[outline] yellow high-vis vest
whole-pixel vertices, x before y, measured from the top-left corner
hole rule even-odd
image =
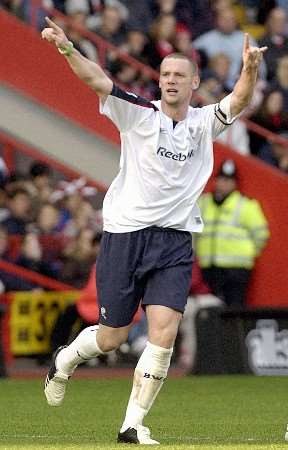
[[[207,268],[213,266],[224,268],[240,268],[251,269],[254,265],[255,258],[258,256],[265,245],[269,235],[269,230],[268,225],[260,204],[255,199],[251,199],[242,195],[239,191],[234,191],[219,205],[216,204],[211,193],[205,194],[200,198],[199,204],[204,224],[204,232],[195,235],[196,255],[202,268]]]

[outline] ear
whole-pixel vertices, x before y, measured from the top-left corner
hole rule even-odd
[[[192,81],[192,86],[193,90],[197,90],[199,86],[200,82],[200,78],[198,74],[196,75],[194,75]]]

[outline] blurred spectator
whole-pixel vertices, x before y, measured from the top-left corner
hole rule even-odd
[[[24,235],[19,255],[15,262],[17,264],[25,268],[39,273],[46,276],[54,278],[58,278],[58,273],[49,262],[44,260],[42,253],[42,248],[40,243],[39,238],[35,232],[29,232]]]
[[[57,231],[63,232],[69,221],[74,220],[78,221],[79,220],[82,224],[84,219],[86,220],[87,216],[87,211],[89,208],[90,212],[92,207],[88,208],[88,205],[83,206],[84,200],[84,198],[94,196],[97,192],[95,188],[86,185],[86,180],[82,177],[71,182],[61,181],[59,184],[59,189],[54,191],[51,197],[51,201],[55,203],[57,202],[60,203],[60,215],[59,222],[57,226]],[[80,215],[83,214],[82,221]],[[76,233],[78,232],[77,226],[76,228]],[[72,235],[75,235],[75,232],[73,231]],[[82,205],[84,210],[81,210]],[[87,222],[84,223],[89,226]]]
[[[215,180],[215,187],[213,192],[202,195],[199,203],[203,219],[205,224],[204,231],[196,237],[196,253],[203,275],[204,279],[215,295],[224,301],[227,306],[234,307],[241,307],[245,306],[246,293],[251,274],[257,257],[261,254],[269,236],[269,231],[267,222],[260,205],[255,199],[250,199],[239,192],[236,164],[231,160],[226,160],[222,164]]]
[[[176,21],[175,17],[171,14],[165,14],[155,19],[151,26],[150,31],[150,37],[151,39],[145,50],[145,54],[147,58],[149,65],[154,68],[158,70],[160,66],[161,62],[163,58],[171,53],[175,50],[173,44],[175,38],[176,32]]]
[[[36,223],[38,234],[43,235],[55,235],[57,231],[57,227],[59,220],[59,210],[53,205],[49,203],[43,203],[40,208],[38,214],[36,218]]]
[[[287,113],[288,111],[288,55],[286,55],[279,59],[278,61],[276,73],[276,78],[272,84],[271,83],[271,88],[279,90],[282,93],[284,102],[283,107],[285,113]]]
[[[144,57],[144,50],[148,40],[147,36],[144,32],[137,28],[129,28],[126,34],[126,38],[125,41],[120,48],[122,50],[126,52],[135,58],[143,62],[147,62],[146,61]]]
[[[86,21],[89,13],[79,10],[75,9],[75,11],[69,14],[69,20],[70,18],[69,25],[67,31],[67,35],[70,41],[72,41],[74,46],[79,52],[92,61],[97,62],[97,52],[95,47],[92,42],[87,39],[81,34],[81,30],[85,29],[86,25]]]
[[[279,0],[257,0],[257,22],[261,24],[265,24],[267,20],[267,18],[269,14],[272,9],[278,6],[284,6],[279,4],[278,5]],[[256,0],[254,0],[255,3]]]
[[[12,273],[8,272],[4,270],[0,269],[0,293],[14,291],[24,291],[33,289],[36,286],[32,283],[28,282]],[[0,259],[14,264],[14,260],[11,258],[9,244],[9,237],[7,231],[4,227],[0,226]]]
[[[218,103],[219,99],[226,95],[223,84],[216,73],[212,70],[209,69],[204,71],[202,77],[202,81],[199,88],[197,92],[200,95],[204,102],[204,104]]]
[[[247,156],[250,154],[249,135],[248,136],[247,128],[244,122],[240,120],[236,120],[226,129],[221,133],[219,137],[217,137],[217,141],[222,143],[226,145],[241,154]]]
[[[63,264],[61,275],[61,280],[77,288],[82,288],[88,278],[91,266],[94,262],[99,250],[101,235],[98,233],[95,234],[92,230],[84,229],[67,245],[63,252],[62,258]]]
[[[40,208],[37,216],[35,225],[33,229],[38,235],[40,244],[42,248],[42,259],[45,261],[50,263],[53,269],[57,274],[60,270],[61,266],[60,261],[60,257],[62,253],[65,246],[66,242],[62,235],[57,231],[57,227],[59,220],[59,210],[55,206],[48,203],[44,203]]]
[[[31,164],[29,171],[29,180],[25,180],[24,185],[31,197],[33,211],[36,215],[40,206],[45,202],[49,201],[49,199],[52,193],[52,173],[51,169],[47,164],[37,161],[36,161]]]
[[[210,7],[210,0],[195,0],[191,1],[183,0],[177,0],[174,11],[174,15],[176,15],[177,23],[183,24],[188,28],[191,33],[193,39],[197,38],[200,35],[211,29],[213,26],[213,14]],[[162,5],[166,4],[165,0],[162,0]]]
[[[96,32],[105,39],[115,45],[118,46],[124,43],[125,39],[124,21],[121,12],[120,8],[117,6],[106,6],[104,9],[100,19],[100,23],[95,29]]]
[[[24,235],[26,232],[27,226],[31,221],[31,199],[29,193],[25,189],[19,188],[13,191],[8,192],[7,201],[7,207],[9,214],[7,218],[2,221],[2,225],[6,228],[9,235]]]
[[[216,54],[210,58],[209,63],[209,69],[215,74],[225,90],[227,90],[230,68],[230,60],[228,56],[224,53],[218,53]]]
[[[288,130],[288,113],[284,111],[284,100],[282,92],[279,90],[273,90],[275,91],[268,92],[264,98],[263,103],[260,108],[258,112],[251,117],[254,122],[267,129],[273,132],[277,132]],[[266,145],[266,138],[256,133],[250,132],[250,146],[252,154],[258,155],[264,145]]]
[[[216,22],[216,28],[202,35],[194,41],[195,48],[204,51],[208,56],[210,58],[220,53],[224,53],[230,59],[230,64],[229,77],[227,81],[228,88],[232,90],[238,78],[241,69],[242,61],[243,39],[244,37],[243,32],[237,29],[237,24],[234,11],[231,9],[225,9],[222,13],[217,15]],[[257,46],[256,42],[250,38],[251,45]],[[262,63],[260,72],[264,75],[264,68]]]
[[[23,189],[27,190],[27,176],[17,171],[14,171],[9,173],[8,177],[5,182],[5,190],[7,194],[18,189]],[[28,191],[29,193],[29,188]]]
[[[287,146],[274,142],[267,142],[261,149],[258,154],[259,158],[274,167],[278,168],[284,173],[288,174],[288,132],[279,135],[287,139]]]
[[[62,235],[67,239],[73,238],[80,233],[79,232],[86,229],[95,230],[95,211],[91,204],[86,200],[82,198],[78,209],[74,211],[72,216],[70,220],[66,224],[62,231]]]
[[[65,9],[66,13],[68,16],[72,16],[77,13],[81,13],[86,17],[88,17],[91,12],[89,0],[66,0],[65,3]]]
[[[140,30],[144,33],[148,32],[150,25],[153,19],[150,5],[149,1],[145,1],[145,2],[137,0],[121,0],[121,3],[127,8],[128,14],[127,24],[128,28]]]
[[[287,30],[287,18],[286,14],[284,10],[280,8],[275,8],[270,11],[268,16],[266,24],[267,32],[259,42],[259,47],[265,46],[269,47],[264,54],[264,59],[266,63],[267,69],[267,81],[272,81],[276,74],[277,61],[288,53],[288,38],[286,34]]]
[[[199,65],[200,63],[200,57],[198,52],[193,46],[191,33],[186,25],[181,24],[177,24],[176,27],[176,33],[175,37],[174,42],[175,51],[179,52],[183,54],[189,58],[194,61]]]

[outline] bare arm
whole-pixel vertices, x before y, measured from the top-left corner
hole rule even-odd
[[[259,65],[263,57],[263,53],[267,50],[267,47],[263,47],[259,48],[255,47],[250,47],[248,34],[246,33],[244,37],[243,52],[243,66],[240,77],[234,87],[231,99],[230,108],[231,112],[231,116],[234,117],[245,109],[249,104],[252,98],[253,93],[257,78],[258,70]]]
[[[100,66],[86,58],[73,48],[67,37],[62,29],[50,19],[46,16],[46,21],[49,26],[42,31],[42,38],[47,40],[55,45],[59,49],[67,53],[65,57],[74,73],[84,82],[90,86],[98,95],[103,101],[111,93],[113,85],[112,80],[108,77]]]

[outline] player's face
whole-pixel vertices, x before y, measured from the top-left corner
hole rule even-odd
[[[193,90],[196,86],[198,79],[197,75],[193,74],[191,65],[188,60],[182,59],[167,58],[163,60],[160,70],[160,79],[159,84],[161,91],[161,97],[168,105],[179,106],[186,102],[190,103]]]

